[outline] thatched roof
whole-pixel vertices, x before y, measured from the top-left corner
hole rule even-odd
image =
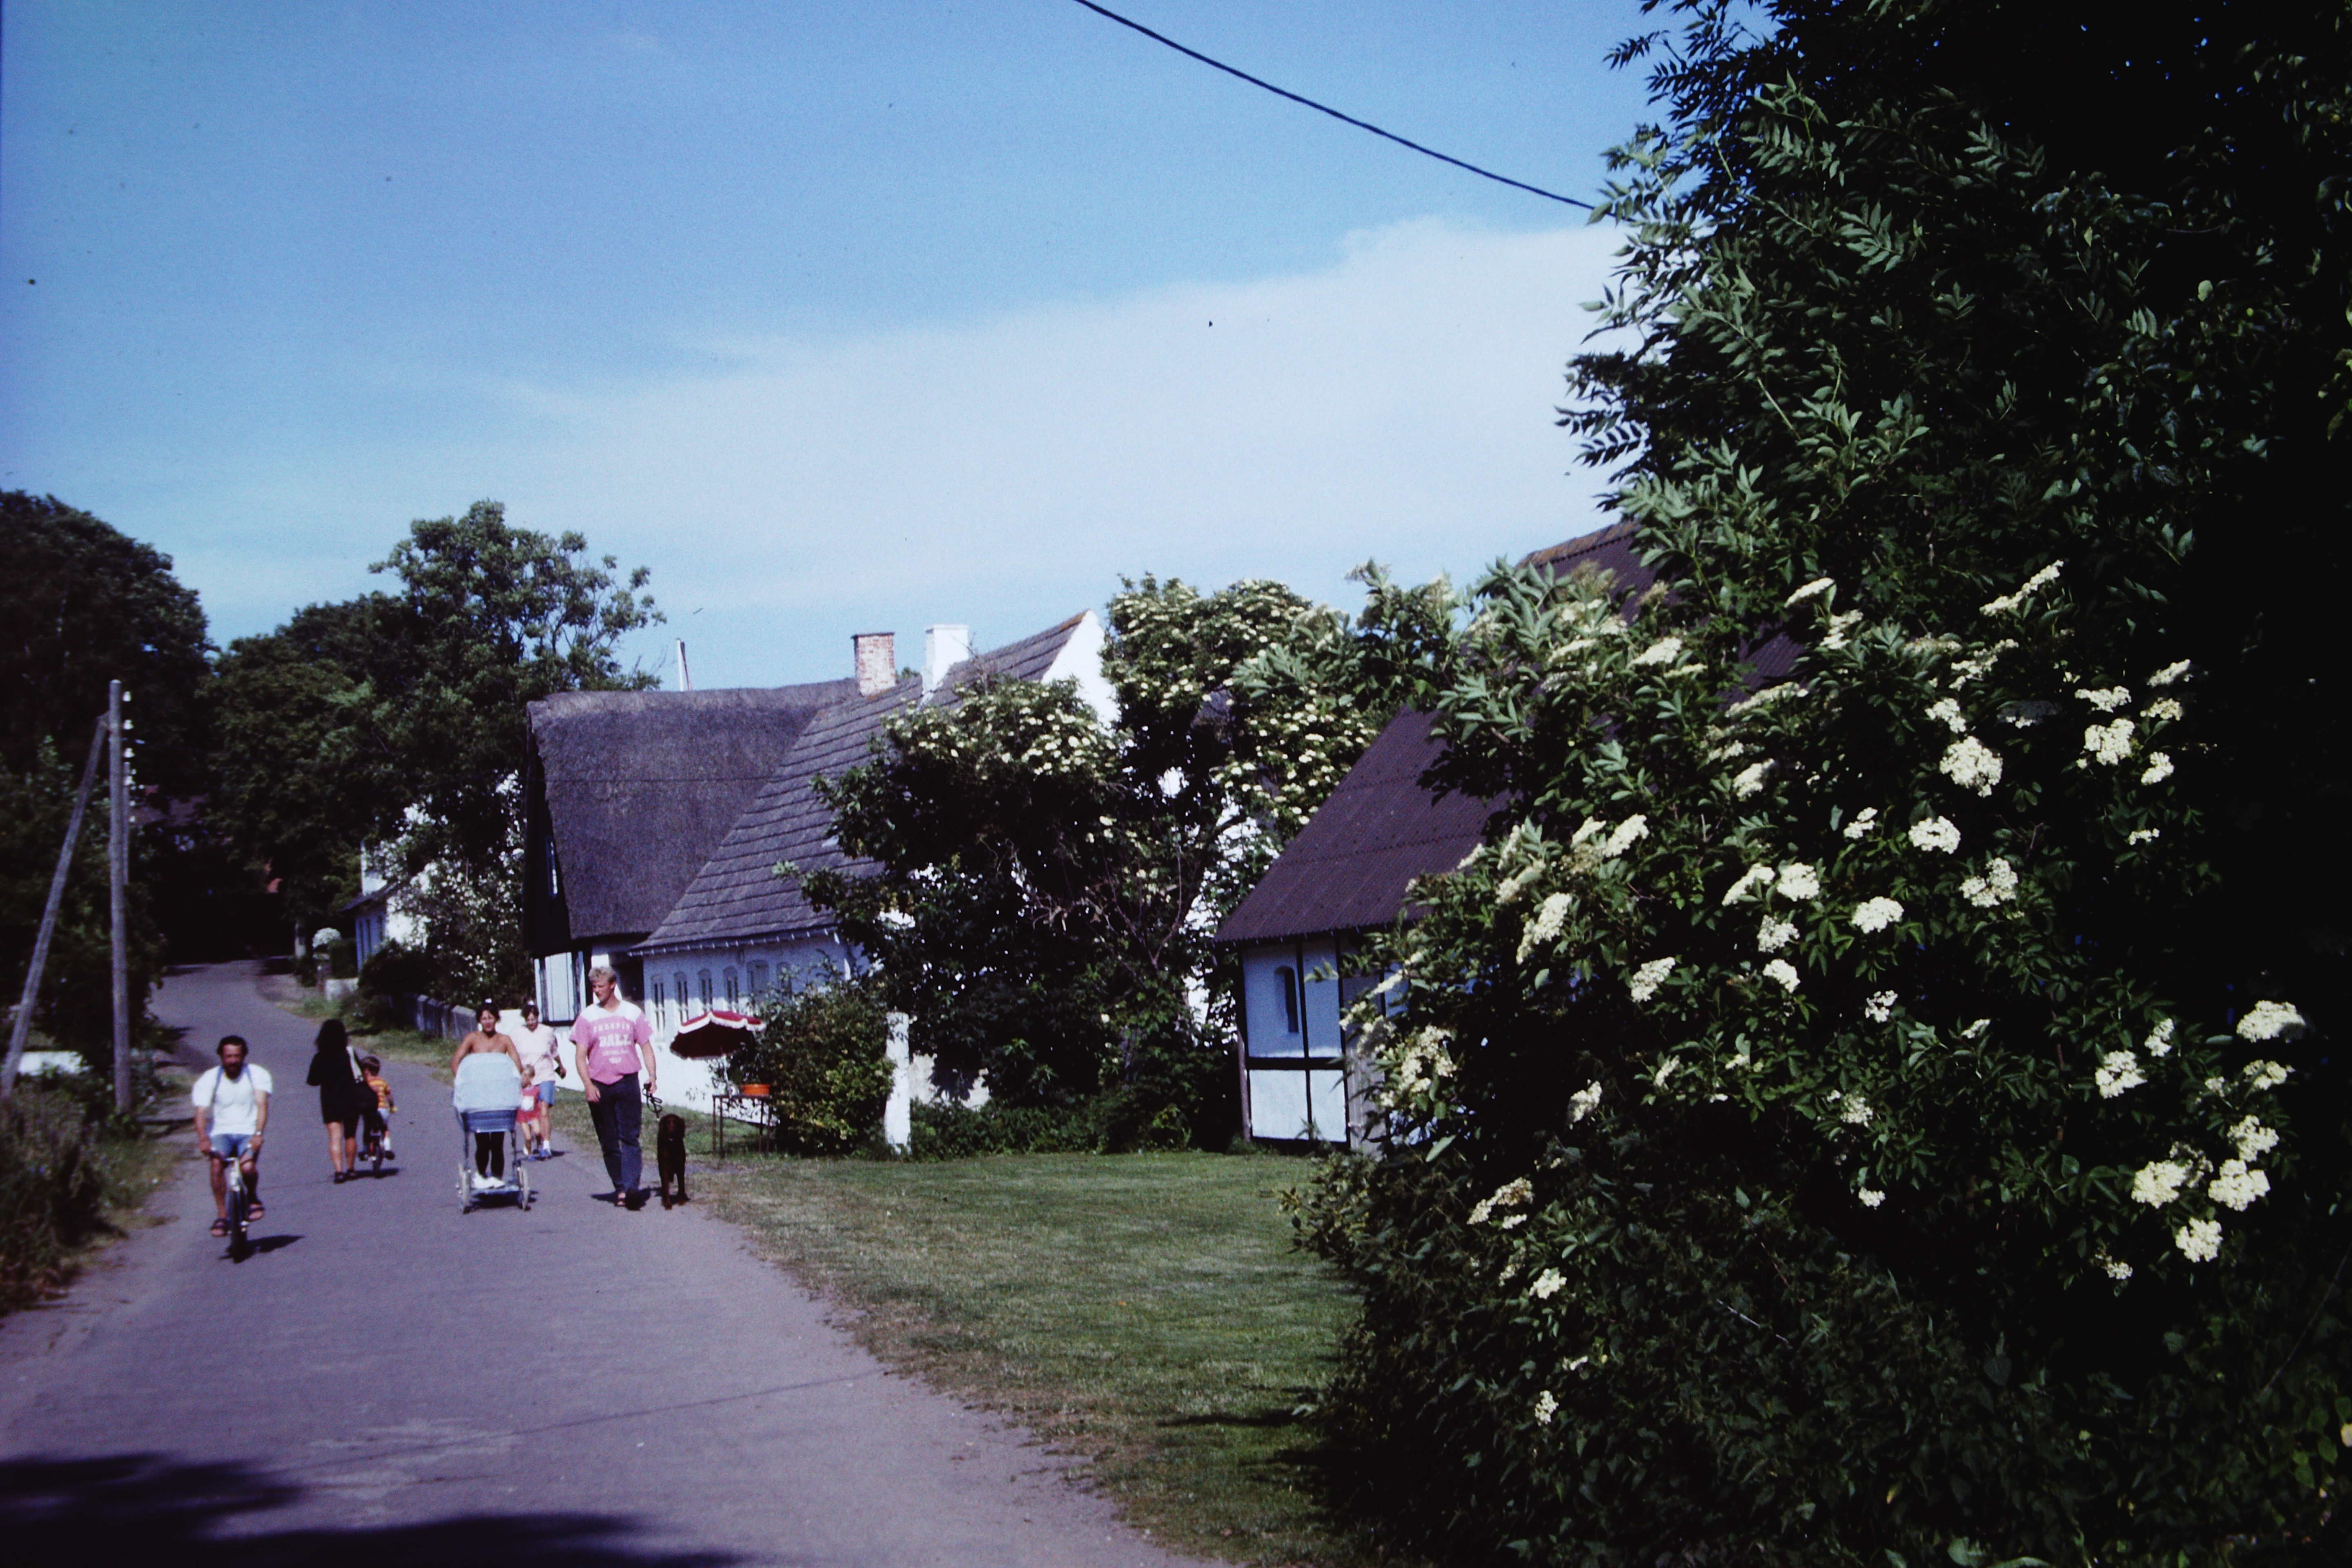
[[[539,855],[544,837],[552,839],[560,896],[552,909],[535,898],[530,944],[534,952],[556,952],[576,944],[632,942],[657,925],[760,788],[784,766],[797,740],[821,710],[856,694],[856,681],[845,679],[769,689],[560,693],[530,705],[532,754],[529,774],[533,893],[548,889]]]
[[[808,905],[797,878],[772,875],[778,863],[789,863],[802,870],[870,868],[870,863],[853,859],[834,842],[831,814],[815,789],[816,781],[863,765],[891,717],[916,704],[952,704],[960,688],[986,674],[1027,679],[1045,679],[1088,617],[1082,613],[1045,631],[959,663],[927,698],[919,679],[909,677],[870,699],[852,694],[818,715],[801,735],[785,764],[756,795],[667,915],[635,951],[645,954],[808,935],[831,930],[832,918]]]

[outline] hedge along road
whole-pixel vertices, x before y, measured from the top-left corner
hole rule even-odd
[[[884,1369],[824,1321],[822,1307],[695,1207],[625,1213],[594,1196],[607,1186],[593,1148],[531,1166],[541,1194],[530,1212],[457,1210],[457,1136],[446,1088],[421,1068],[390,1062],[401,1173],[331,1184],[315,1091],[304,1086],[313,1028],[260,998],[252,964],[175,973],[156,998],[156,1012],[198,1050],[237,1032],[276,1079],[254,1258],[235,1265],[208,1231],[211,1200],[194,1153],[150,1208],[166,1222],[134,1233],[59,1304],[0,1321],[0,1558],[28,1563],[153,1560],[190,1565],[440,1563],[940,1565],[1173,1565],[1023,1436]]]

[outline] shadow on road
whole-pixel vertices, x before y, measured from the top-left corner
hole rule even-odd
[[[630,1540],[636,1527],[621,1517],[551,1510],[525,1515],[476,1515],[422,1524],[365,1528],[257,1529],[255,1516],[304,1499],[306,1489],[241,1464],[190,1464],[143,1454],[68,1461],[25,1460],[0,1465],[0,1524],[8,1560],[30,1565],[156,1561],[182,1568],[294,1568],[298,1564],[329,1563],[340,1568],[514,1568],[520,1563],[557,1563],[588,1568],[717,1568],[743,1561],[730,1552],[660,1551]]]

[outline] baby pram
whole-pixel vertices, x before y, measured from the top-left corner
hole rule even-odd
[[[496,1199],[511,1198],[518,1208],[528,1208],[531,1196],[529,1174],[516,1131],[521,1088],[520,1075],[511,1059],[502,1053],[478,1053],[463,1058],[454,1078],[453,1100],[461,1135],[457,1182],[461,1214]],[[474,1163],[476,1134],[501,1135],[506,1141],[503,1178],[487,1185],[477,1182]]]

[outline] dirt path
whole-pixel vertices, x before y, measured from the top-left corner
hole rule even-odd
[[[265,1162],[259,1254],[237,1266],[206,1233],[212,1208],[194,1158],[155,1205],[168,1221],[127,1241],[62,1304],[0,1321],[0,1553],[26,1564],[159,1560],[186,1568],[213,1564],[716,1564],[1162,1565],[1177,1563],[1060,1477],[1058,1464],[984,1418],[885,1370],[823,1320],[822,1308],[698,1210],[622,1212],[591,1195],[604,1184],[593,1150],[532,1167],[542,1194],[531,1211],[457,1212],[455,1133],[444,1089],[419,1068],[393,1064],[402,1171],[338,1187],[330,1184],[315,1092],[303,1087],[311,1028],[259,998],[250,965],[225,965],[174,976],[156,1009],[197,1044],[241,1032],[278,1084]]]

